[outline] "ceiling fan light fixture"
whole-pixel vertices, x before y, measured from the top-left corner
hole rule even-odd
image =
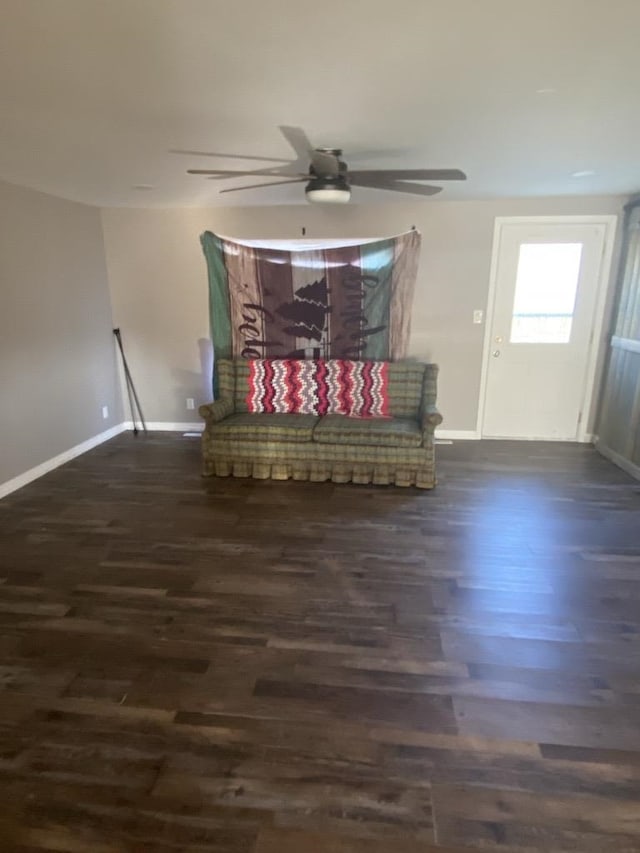
[[[313,177],[305,188],[305,194],[308,201],[314,203],[321,203],[344,204],[350,202],[351,192],[346,180],[343,176],[334,176],[330,177]]]

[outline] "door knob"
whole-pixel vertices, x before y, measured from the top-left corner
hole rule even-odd
[[[494,350],[492,354],[494,358],[496,358],[500,356],[500,350]]]

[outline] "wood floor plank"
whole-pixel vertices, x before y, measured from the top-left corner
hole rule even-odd
[[[540,742],[582,747],[594,747],[618,750],[628,748],[636,751],[640,746],[638,709],[632,706],[608,705],[600,708],[583,707],[567,704],[550,704],[469,697],[455,697],[453,701],[460,731],[466,734],[475,734],[488,737],[501,736],[516,740],[525,737]]]
[[[279,828],[269,828],[261,830],[254,853],[328,853],[470,853],[469,848],[436,846],[412,839],[400,839],[377,840],[344,837],[331,833]],[[506,848],[502,853],[511,853]]]
[[[438,809],[438,838],[444,842],[460,843],[467,839],[478,841],[477,826],[483,826],[486,846],[515,844],[524,847],[544,843],[563,850],[567,843],[580,844],[579,849],[587,851],[634,850],[640,831],[640,813],[637,800],[610,799],[576,794],[546,796],[540,792],[536,793],[474,785],[435,785],[432,793]]]

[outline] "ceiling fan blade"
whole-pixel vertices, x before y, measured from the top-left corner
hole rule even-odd
[[[290,126],[278,126],[281,132],[294,151],[297,157],[296,166],[306,167],[314,152],[314,148],[302,128]]]
[[[466,180],[466,174],[458,169],[380,169],[378,170],[369,170],[349,172],[351,181],[362,178],[367,180],[371,179],[375,181],[378,177],[385,180],[431,180],[435,181]]]
[[[214,176],[225,177],[252,176],[256,175],[261,176],[272,176],[277,177],[284,176],[288,176],[279,171],[273,169],[265,170],[255,170],[251,171],[233,170],[201,169],[188,169],[187,174],[194,174]]]
[[[277,158],[252,155],[246,155],[217,152],[176,149],[171,149],[169,153],[193,156],[210,157],[216,157],[226,159],[230,159],[251,160],[261,162],[270,162],[287,164],[291,161],[283,158]]]
[[[304,168],[308,166],[310,159],[317,175],[324,177],[333,177],[339,175],[339,160],[334,154],[315,149],[302,128],[290,126],[280,126],[280,130],[297,155],[297,159],[293,165],[297,167]]]
[[[349,181],[352,186],[359,186],[369,188],[425,196],[431,196],[441,192],[443,188],[404,181],[377,179],[354,179],[353,175],[349,175]]]
[[[300,182],[309,180],[308,176],[303,177],[293,178],[287,180],[243,186],[224,189],[220,190],[220,193],[224,193],[233,192],[252,189],[265,187],[269,187]]]

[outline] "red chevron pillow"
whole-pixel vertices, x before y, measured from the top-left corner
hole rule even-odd
[[[389,417],[388,382],[388,362],[340,360],[330,360],[318,363],[326,368],[326,376],[318,384],[319,396],[326,392],[327,410],[319,413],[341,414],[352,417]]]
[[[284,413],[317,414],[317,401],[315,376],[317,368],[316,362],[309,360],[249,360],[248,392],[246,398],[247,408],[250,413]]]
[[[322,415],[335,413],[353,417],[389,417],[388,382],[388,362],[337,360],[249,360],[248,392],[246,399],[248,411],[252,413],[293,413]]]

